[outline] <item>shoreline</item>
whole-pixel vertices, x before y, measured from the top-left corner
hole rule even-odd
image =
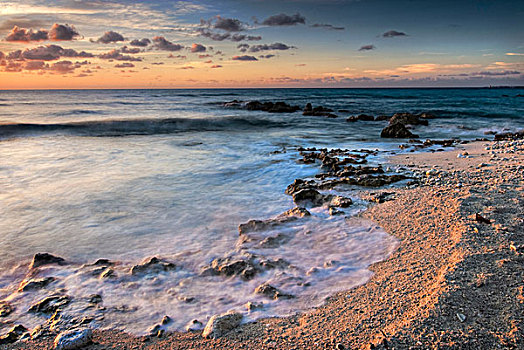
[[[429,173],[425,178],[431,185],[412,188],[398,188],[365,192],[395,192],[395,199],[369,207],[361,216],[374,221],[400,241],[400,245],[388,258],[368,268],[375,273],[365,284],[332,296],[323,306],[290,317],[265,319],[242,325],[221,338],[214,340],[203,339],[199,332],[165,334],[160,338],[134,337],[122,332],[94,331],[93,343],[87,349],[118,348],[151,348],[166,349],[174,347],[182,349],[243,348],[257,349],[364,348],[491,348],[495,347],[516,348],[523,345],[522,329],[517,328],[522,322],[523,301],[522,272],[516,265],[521,262],[522,233],[518,234],[512,224],[523,224],[514,218],[522,217],[523,192],[522,168],[502,168],[498,165],[517,167],[523,163],[523,144],[520,140],[520,152],[492,159],[484,144],[495,142],[481,142],[458,146],[468,152],[467,158],[457,158],[458,148],[445,152],[406,154],[391,157],[391,162],[400,165],[411,165]],[[10,345],[8,349],[44,349],[52,345],[53,338]],[[474,210],[494,221],[488,225],[475,222]],[[486,297],[500,312],[481,311],[486,302]],[[513,212],[508,196],[520,203],[520,208]],[[500,283],[510,288],[509,296],[501,291]],[[488,264],[477,259],[479,254],[484,254]],[[490,315],[490,320],[481,320],[483,313]],[[499,281],[502,277],[498,270],[502,270],[506,280]],[[484,181],[489,173],[491,181]],[[483,196],[490,199],[488,206]],[[502,188],[506,193],[497,193]],[[516,161],[509,157],[519,157]],[[490,238],[487,247],[486,237]]]

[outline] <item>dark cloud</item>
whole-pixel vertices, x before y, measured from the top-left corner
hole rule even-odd
[[[183,59],[187,59],[187,56],[183,55],[176,55],[176,56],[172,54],[169,54],[168,57],[169,58]]]
[[[249,49],[250,45],[245,43],[237,45],[237,47],[241,52],[245,52]]]
[[[87,58],[96,57],[91,53],[90,53],[83,51],[77,52],[76,50],[72,49],[62,49],[61,53],[60,54],[61,57],[70,57]]]
[[[48,40],[48,32],[45,30],[39,30],[35,32],[31,29],[21,28],[17,26],[14,26],[9,34],[5,38],[6,41],[13,42],[22,42],[41,41]]]
[[[25,63],[23,69],[26,70],[32,71],[33,70],[41,70],[45,68],[46,67],[46,63],[43,61],[29,61]]]
[[[273,54],[269,54],[267,55],[263,55],[259,56],[259,58],[268,59],[276,56]]]
[[[243,55],[241,56],[234,56],[233,55],[232,60],[245,61],[258,61],[258,59],[256,57],[247,55]]]
[[[480,71],[482,72],[472,73],[469,75],[493,76],[501,76],[518,75],[522,73],[519,71],[501,71],[497,72],[489,71]]]
[[[106,31],[101,37],[96,40],[96,42],[105,44],[118,42],[123,41],[125,41],[125,38],[120,34],[116,32],[112,31]]]
[[[148,38],[144,38],[142,39],[136,39],[132,40],[129,44],[132,46],[143,47],[147,47],[151,42]]]
[[[22,54],[22,50],[15,50],[17,51],[13,51],[7,54],[6,59],[9,60],[23,60]]]
[[[318,23],[311,25],[311,27],[316,28],[321,28],[331,30],[345,30],[345,27],[340,27],[334,26],[330,24],[327,24]]]
[[[206,37],[212,40],[217,41],[222,41],[230,38],[232,34],[228,33],[217,33],[211,32],[208,30],[203,29],[199,29],[200,36]]]
[[[0,60],[4,59],[5,58],[5,54],[4,53],[0,51]]]
[[[128,55],[123,55],[121,51],[117,49],[114,49],[104,54],[99,55],[98,57],[102,59],[114,60],[121,61],[131,61],[138,62],[142,61],[142,58],[130,56]]]
[[[80,65],[78,64],[74,64],[70,61],[58,61],[45,69],[54,72],[58,74],[62,74],[73,73],[75,69],[80,67]]]
[[[212,57],[212,55],[208,54],[202,54],[198,56],[201,60],[202,59]]]
[[[196,68],[192,66],[185,66],[183,67],[178,68],[180,69],[187,70]]]
[[[84,51],[78,52],[73,49],[65,49],[60,46],[56,45],[48,45],[44,46],[40,46],[35,48],[27,49],[22,52],[15,51],[11,53],[13,57],[8,59],[44,60],[45,61],[56,60],[62,57],[66,57],[71,58],[75,57],[84,58],[94,57],[94,55],[90,53]]]
[[[263,25],[274,26],[290,26],[300,24],[305,24],[306,18],[301,15],[298,13],[295,14],[290,16],[283,13],[275,15],[269,17],[262,22]]]
[[[272,44],[266,44],[254,45],[249,48],[250,53],[251,52],[257,52],[271,50],[288,50],[294,48],[294,47],[281,43],[274,43]]]
[[[129,48],[126,46],[124,46],[119,50],[123,53],[132,54],[136,54],[141,52],[142,51],[138,48]]]
[[[135,65],[131,63],[127,62],[125,62],[123,63],[117,64],[113,67],[118,68],[131,68],[135,67]]]
[[[154,63],[150,63],[153,65],[164,65],[164,62],[152,62]]]
[[[360,47],[359,51],[365,51],[374,50],[376,47],[374,45],[370,44],[371,45],[365,45]]]
[[[221,68],[224,66],[220,65],[213,65],[209,68],[215,69],[217,68]]]
[[[216,16],[216,20],[214,24],[213,23],[213,28],[218,29],[219,29],[230,32],[237,32],[245,30],[245,26],[244,25],[240,20],[231,18],[224,18],[220,16]]]
[[[196,53],[205,52],[207,50],[205,46],[200,44],[194,43],[193,43],[191,47],[191,51],[192,53]]]
[[[51,28],[48,35],[49,35],[49,39],[55,41],[70,41],[74,39],[79,36],[80,36],[78,32],[76,30],[74,26],[70,26],[66,24],[64,25],[59,24],[55,23]]]
[[[18,62],[8,61],[4,68],[4,71],[7,72],[21,72],[23,67],[23,63],[22,62]]]
[[[160,36],[156,36],[153,38],[154,46],[155,48],[159,50],[170,51],[179,51],[184,48],[184,46],[177,44],[175,44],[165,39],[164,37]]]
[[[391,30],[382,34],[383,37],[388,38],[403,36],[407,36],[407,34],[406,33],[393,30]]]

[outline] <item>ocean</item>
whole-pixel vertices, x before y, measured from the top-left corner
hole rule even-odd
[[[181,329],[194,318],[204,323],[211,315],[233,309],[244,310],[246,302],[263,303],[264,307],[248,312],[247,319],[286,315],[320,305],[328,296],[364,282],[372,275],[367,266],[383,259],[396,248],[396,240],[374,224],[355,216],[369,205],[357,197],[357,186],[340,190],[355,203],[341,216],[330,216],[326,208],[312,208],[310,217],[268,229],[266,235],[284,233],[292,238],[277,247],[242,247],[237,226],[252,219],[268,220],[294,207],[292,198],[283,191],[296,179],[309,178],[320,172],[318,164],[301,164],[298,147],[337,148],[376,151],[368,158],[369,164],[381,165],[391,153],[408,152],[397,147],[407,140],[381,139],[379,135],[388,122],[346,122],[350,114],[391,115],[398,112],[428,112],[438,116],[426,126],[417,126],[413,131],[423,139],[461,139],[492,138],[491,133],[524,129],[524,89],[251,89],[139,90],[52,90],[0,91],[0,298],[16,306],[9,318],[30,327],[42,323],[43,316],[26,313],[32,303],[59,290],[74,300],[82,300],[96,293],[103,298],[104,310],[95,310],[94,321],[99,328],[114,328],[140,334],[167,314],[174,320],[169,329]],[[200,273],[215,259],[241,256],[248,253],[288,262],[286,267],[271,269],[247,281],[234,276],[210,276]],[[271,113],[223,107],[224,101],[282,101],[303,107],[308,103],[333,109],[338,118],[304,116],[300,113]],[[68,265],[43,267],[39,275],[55,278],[47,287],[29,292],[17,292],[18,286],[26,276],[32,255],[45,251],[64,258]],[[146,276],[132,276],[126,272],[142,260],[154,256],[173,263],[176,269]],[[267,300],[252,291],[266,281],[296,296],[285,300]],[[115,277],[103,280],[86,266],[101,258],[113,260]],[[72,315],[83,314],[73,301],[68,310]],[[0,331],[9,326],[8,322],[0,324]]]

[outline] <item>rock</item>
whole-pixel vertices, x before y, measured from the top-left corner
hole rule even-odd
[[[232,330],[240,325],[243,318],[242,314],[235,312],[230,312],[220,315],[215,315],[211,317],[206,326],[202,334],[202,337],[207,338],[211,338],[215,339],[220,337]]]
[[[304,189],[312,188],[313,185],[314,187],[315,182],[313,181],[307,181],[300,179],[296,179],[292,184],[288,185],[285,191],[286,194],[292,195],[292,194],[301,190]]]
[[[53,295],[55,296],[50,296],[40,300],[34,304],[29,308],[28,312],[35,313],[53,314],[59,309],[67,305],[71,300],[69,296],[65,295]]]
[[[162,325],[158,324],[157,324],[148,329],[148,334],[151,336],[155,336],[160,337],[162,336],[164,331],[165,331]]]
[[[312,105],[311,103],[307,103],[304,109],[304,112],[309,112],[313,110]]]
[[[386,121],[390,119],[390,116],[384,115],[380,115],[376,117],[375,120],[376,121]]]
[[[249,280],[253,278],[256,274],[258,272],[254,261],[254,258],[250,256],[250,257],[244,259],[231,257],[214,259],[211,263],[210,269],[203,270],[208,274],[214,275],[233,276],[238,276],[245,280]]]
[[[63,258],[52,255],[48,253],[38,253],[36,254],[35,254],[29,268],[35,268],[46,265],[51,264],[58,264],[60,265],[66,262]]]
[[[2,317],[6,317],[14,311],[14,309],[8,302],[4,301],[0,301],[0,318]]]
[[[363,114],[359,114],[361,115],[358,115],[357,119],[360,121],[373,121],[375,120],[374,116]]]
[[[5,334],[2,336],[0,336],[0,345],[12,344],[13,343],[17,341],[18,341],[22,334],[27,333],[28,329],[22,325],[16,325],[10,330]]]
[[[89,297],[88,302],[91,304],[98,304],[102,302],[103,300],[102,296],[99,294],[91,294]]]
[[[270,220],[249,220],[248,222],[241,224],[238,226],[238,230],[240,235],[249,233],[250,232],[262,231],[267,229],[272,226],[274,222]]]
[[[356,122],[358,121],[358,117],[354,116],[351,116],[347,118],[346,121],[347,122]]]
[[[116,276],[113,269],[111,268],[106,268],[100,273],[99,277],[100,279],[104,279],[115,278]]]
[[[24,280],[21,282],[18,290],[19,292],[23,292],[43,288],[52,282],[56,279],[52,277],[46,277],[44,278],[40,278],[32,279],[32,278]]]
[[[392,125],[398,123],[406,125],[406,124],[413,125],[423,125],[427,126],[429,124],[427,120],[425,119],[421,119],[420,116],[411,114],[412,113],[397,113],[393,115],[389,122],[391,126]]]
[[[269,102],[265,102],[263,103],[259,101],[250,101],[245,104],[245,109],[254,111],[257,110],[265,111],[271,113],[290,113],[298,111],[301,108],[297,106],[291,106],[284,102],[275,102],[277,103]]]
[[[91,329],[87,328],[80,328],[82,329],[77,329],[65,331],[61,333],[56,337],[54,341],[54,345],[56,350],[70,350],[82,348],[90,343],[92,339],[92,333]]]
[[[289,299],[294,298],[294,296],[289,294],[284,293],[267,283],[264,283],[255,288],[255,292],[256,294],[260,294],[265,296],[270,299],[276,300],[281,299]]]
[[[380,136],[383,138],[418,138],[418,135],[416,135],[412,133],[408,130],[404,124],[399,123],[395,123],[387,126],[383,129]]]
[[[491,222],[490,220],[484,217],[477,213],[475,215],[475,219],[476,221],[481,223],[490,224]]]
[[[245,304],[246,308],[249,312],[257,310],[262,309],[264,305],[261,303],[248,302]]]
[[[344,212],[337,209],[333,207],[330,207],[329,209],[329,213],[331,216],[340,215],[344,214]]]
[[[305,202],[310,202],[314,206],[320,206],[332,199],[332,195],[324,195],[320,194],[317,190],[311,189],[303,189],[293,194],[293,201],[298,205]]]
[[[162,318],[161,323],[162,325],[166,325],[172,322],[172,319],[168,316],[166,315]]]
[[[279,215],[279,217],[298,217],[302,218],[303,217],[309,216],[311,215],[309,211],[307,209],[300,207],[296,207],[294,208],[289,210]]]
[[[349,198],[344,197],[340,196],[334,196],[330,203],[331,206],[345,208],[349,207],[353,203],[351,199]]]
[[[235,107],[239,107],[241,106],[241,102],[237,100],[232,100],[234,101],[226,102],[222,105],[225,107],[230,107],[228,108]]]
[[[185,328],[187,332],[194,331],[199,331],[204,327],[203,323],[199,321],[196,319],[194,319],[187,324]]]
[[[494,140],[496,141],[509,140],[515,140],[524,139],[524,129],[522,130],[512,132],[500,133],[499,133],[494,136]]]
[[[457,318],[458,318],[461,323],[465,321],[466,320],[466,316],[464,314],[460,313],[456,313]]]
[[[290,237],[284,234],[280,233],[279,233],[275,236],[273,236],[267,237],[258,244],[262,248],[274,248],[278,247],[287,242],[291,239]]]
[[[304,110],[303,115],[306,116],[322,116],[333,117],[337,117],[336,115],[332,114],[333,110],[328,108],[324,108],[323,106],[318,106],[316,107],[308,110]]]
[[[158,273],[170,271],[176,268],[175,264],[159,259],[155,257],[153,257],[148,260],[143,261],[141,264],[133,266],[130,271],[132,275],[138,275],[152,273]]]
[[[98,259],[91,265],[94,266],[110,266],[114,265],[114,263],[108,259]]]

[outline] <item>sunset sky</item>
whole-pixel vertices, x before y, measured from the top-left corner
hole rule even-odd
[[[416,87],[511,85],[524,85],[524,1],[519,1],[331,0],[277,0],[174,1],[150,0],[138,1],[116,0],[22,0],[0,2],[0,89],[59,88],[158,88],[283,87]]]

